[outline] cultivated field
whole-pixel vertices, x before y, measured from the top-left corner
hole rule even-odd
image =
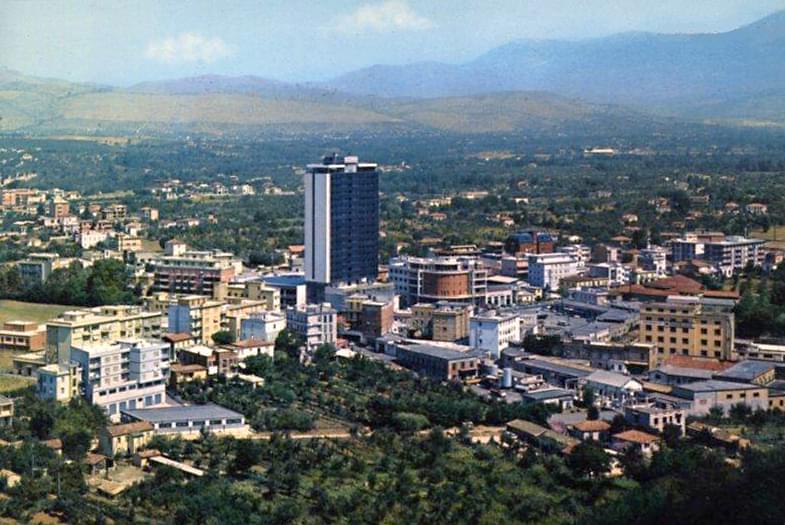
[[[75,308],[69,306],[31,303],[7,300],[0,300],[0,324],[12,320],[17,320],[32,321],[42,323],[52,318],[69,309]]]

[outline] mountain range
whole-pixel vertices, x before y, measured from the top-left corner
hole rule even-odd
[[[678,34],[628,33],[581,41],[531,40],[516,41],[491,50],[464,65],[427,62],[404,65],[377,65],[345,74],[326,82],[295,84],[251,76],[229,77],[213,75],[144,83],[122,88],[38,78],[0,68],[0,130],[35,134],[70,133],[150,133],[189,129],[219,133],[229,129],[270,129],[279,130],[322,129],[353,129],[366,126],[437,130],[464,133],[504,132],[519,130],[552,131],[575,127],[592,128],[658,125],[666,117],[687,121],[777,125],[785,125],[785,12],[778,12],[754,23],[729,32],[710,34]]]

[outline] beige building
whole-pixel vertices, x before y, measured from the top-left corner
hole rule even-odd
[[[120,339],[129,338],[160,339],[162,318],[161,312],[148,312],[137,306],[121,305],[95,307],[91,309],[67,311],[57,318],[47,322],[47,352],[51,360],[57,355],[62,364],[70,361],[70,349],[72,345],[82,347],[103,344],[113,343]]]
[[[280,289],[265,285],[262,281],[251,281],[243,283],[230,283],[223,286],[225,287],[217,287],[216,298],[229,301],[233,299],[247,299],[253,301],[261,301],[265,303],[265,310],[275,312],[280,311],[281,305],[281,298]]]
[[[420,303],[413,306],[410,329],[423,337],[438,341],[454,342],[468,338],[469,334],[469,322],[472,310],[472,305],[452,303]]]
[[[669,357],[674,355],[731,360],[734,356],[734,315],[731,310],[733,306],[732,301],[691,297],[670,296],[666,302],[643,304],[640,315],[639,342],[654,344],[658,363]]]
[[[196,342],[204,344],[212,344],[212,335],[222,330],[222,315],[224,303],[220,301],[216,301],[200,295],[187,295],[179,298],[176,303],[170,304],[168,310],[168,328],[170,333],[190,333]]]
[[[10,350],[20,352],[31,352],[43,350],[46,342],[46,330],[37,323],[26,321],[6,321],[0,330],[0,350]]]
[[[119,455],[126,456],[130,456],[147,446],[154,435],[154,430],[153,425],[145,421],[139,421],[131,423],[112,425],[105,428],[99,433],[99,437],[102,453],[108,457],[113,458]]]
[[[78,365],[72,364],[51,364],[38,369],[37,374],[37,394],[39,398],[55,400],[61,402],[67,402],[79,395],[79,386],[81,377],[81,373]]]

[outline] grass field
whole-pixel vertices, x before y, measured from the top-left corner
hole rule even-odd
[[[752,230],[750,234],[751,237],[770,241],[766,244],[771,248],[785,249],[785,225],[780,225],[778,226],[772,226],[765,232],[759,229]]]
[[[73,309],[74,307],[59,305],[43,304],[31,303],[7,300],[0,300],[0,324],[12,320],[17,320],[32,321],[42,323],[52,318],[69,309]]]
[[[0,375],[0,394],[2,394],[32,385],[35,381],[33,378],[14,375],[2,374],[4,375]]]

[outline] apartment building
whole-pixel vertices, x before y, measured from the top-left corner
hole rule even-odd
[[[716,267],[724,276],[728,277],[750,265],[761,266],[765,258],[764,241],[740,236],[726,236],[721,233],[692,233],[672,241],[671,245],[673,261],[677,262],[698,259],[705,260]]]
[[[74,260],[70,258],[61,258],[57,253],[32,253],[25,259],[17,263],[17,267],[21,280],[24,285],[29,287],[44,283],[55,270],[62,268],[66,268]]]
[[[394,283],[396,293],[401,296],[401,301],[404,306],[425,302],[449,301],[483,305],[486,299],[488,271],[476,257],[410,257],[392,258],[389,264],[389,279]]]
[[[549,233],[544,231],[530,230],[515,233],[505,240],[504,249],[505,252],[512,255],[527,254],[552,253],[555,249],[555,238]]]
[[[186,333],[191,335],[194,340],[203,344],[208,344],[212,342],[212,336],[222,330],[222,302],[213,300],[201,295],[188,295],[177,299],[176,303],[168,305],[168,330],[172,333]]]
[[[638,263],[641,269],[654,273],[656,278],[666,277],[667,273],[667,254],[666,250],[660,247],[648,247],[641,250],[638,256]]]
[[[415,335],[437,341],[454,342],[466,339],[469,335],[469,319],[473,310],[473,306],[462,303],[440,302],[436,303],[423,303],[415,304],[411,309],[412,314],[409,324],[410,331]]]
[[[25,321],[6,321],[0,330],[0,350],[8,350],[16,352],[34,352],[44,350],[46,342],[46,329],[37,323]]]
[[[81,310],[66,311],[58,317],[46,323],[46,347],[50,357],[58,356],[59,363],[68,363],[71,346],[85,347],[89,345],[98,345],[112,343],[120,339],[131,338],[159,339],[161,335],[162,316],[160,312],[148,312],[137,306],[121,305],[113,305]]]
[[[494,311],[490,311],[479,315],[472,316],[470,320],[469,344],[472,348],[488,352],[495,358],[499,358],[502,351],[510,346],[510,344],[522,342],[524,334],[522,334],[520,316],[514,313],[501,314]]]
[[[654,344],[656,348],[658,362],[674,355],[731,360],[734,356],[734,326],[733,301],[692,297],[670,296],[666,302],[646,303],[641,306],[638,342]]]
[[[165,390],[170,371],[169,346],[165,343],[139,339],[127,339],[111,344],[95,345],[82,347],[74,346],[71,350],[71,360],[78,364],[82,374],[81,381],[86,399],[105,410],[112,421],[119,421],[122,410],[157,406],[165,403]]]
[[[167,291],[171,293],[196,294],[214,297],[220,285],[229,283],[234,276],[241,271],[241,263],[235,260],[232,254],[218,251],[200,251],[188,250],[184,244],[169,240],[166,245],[165,254],[151,261],[150,266],[153,276],[153,291]]]
[[[578,274],[578,263],[572,256],[561,253],[529,254],[528,261],[528,281],[530,285],[549,290],[554,291],[559,289],[562,278]]]
[[[55,363],[44,366],[37,369],[37,396],[42,399],[48,399],[60,402],[67,402],[80,394],[81,374],[81,369],[77,364],[71,363],[64,364],[60,363]]]
[[[312,349],[324,344],[334,344],[337,339],[337,313],[330,305],[326,304],[311,305],[287,308],[286,313],[287,328],[302,338],[307,348]]]
[[[270,342],[274,343],[279,333],[286,328],[286,317],[284,313],[278,312],[265,311],[265,312],[256,313],[241,321],[240,336],[241,340],[256,340]]]
[[[369,338],[379,337],[392,331],[394,306],[393,302],[376,301],[365,295],[353,295],[348,298],[345,303],[346,310],[343,313],[344,320],[350,325],[352,331],[356,331]]]

